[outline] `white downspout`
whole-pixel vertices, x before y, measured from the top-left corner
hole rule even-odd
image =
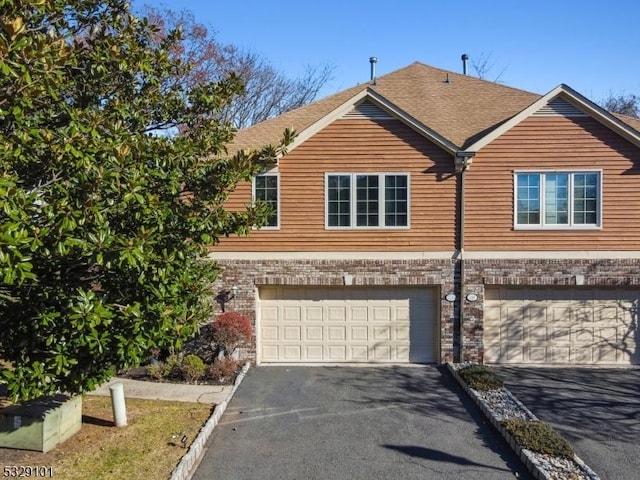
[[[465,194],[465,174],[470,167],[473,161],[473,153],[467,152],[459,152],[456,158],[456,171],[460,171],[460,187],[459,228],[459,255],[458,259],[460,264],[460,278],[459,282],[460,286],[459,301],[459,359],[460,363],[464,362],[464,303],[465,299],[464,295],[465,287],[465,259],[464,255],[465,241],[465,205],[466,201]]]

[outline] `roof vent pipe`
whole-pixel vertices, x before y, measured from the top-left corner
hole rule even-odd
[[[376,83],[376,74],[375,65],[377,62],[377,58],[375,57],[370,57],[369,61],[370,61],[371,66],[371,70],[370,77],[371,84],[375,85]]]
[[[468,75],[467,64],[469,57],[465,52],[464,54],[462,54],[461,58],[463,65],[463,73],[464,75]]]

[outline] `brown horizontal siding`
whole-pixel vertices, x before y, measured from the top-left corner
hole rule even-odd
[[[303,143],[280,161],[280,230],[261,230],[252,232],[249,237],[235,237],[224,239],[214,248],[218,251],[335,251],[451,250],[455,247],[456,178],[452,176],[453,160],[451,156],[399,121],[374,121],[358,119],[336,121]],[[409,229],[357,229],[347,230],[325,229],[325,173],[356,173],[361,172],[379,173],[392,172],[410,173],[411,215]],[[251,200],[251,185],[241,185],[226,204],[231,209],[241,208]]]
[[[465,249],[471,250],[640,250],[640,150],[592,118],[533,117],[526,120],[487,146],[477,154],[472,167],[466,175]],[[572,230],[554,231],[526,231],[513,229],[514,201],[513,174],[515,170],[552,170],[602,169],[603,175],[603,206],[602,229],[597,231]]]

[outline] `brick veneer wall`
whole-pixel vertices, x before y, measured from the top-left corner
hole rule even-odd
[[[640,287],[640,259],[532,259],[510,260],[487,259],[485,260],[465,260],[464,272],[465,290],[462,300],[464,307],[464,348],[465,360],[482,361],[484,356],[483,341],[483,312],[484,292],[485,286],[511,286],[516,287],[555,286],[574,287],[578,286],[627,287]],[[474,302],[467,301],[466,296],[470,293],[475,293],[479,299]]]
[[[225,260],[216,262],[224,271],[214,286],[215,292],[237,286],[237,297],[229,303],[229,308],[249,316],[255,328],[256,287],[267,285],[341,286],[345,284],[345,276],[351,276],[353,286],[422,286],[440,287],[440,357],[442,362],[452,361],[454,357],[455,321],[457,312],[454,304],[444,300],[444,295],[455,290],[455,260]],[[255,343],[249,351],[242,352],[245,356],[255,359]]]
[[[631,286],[640,287],[640,260],[632,259],[627,260],[523,259],[519,260],[488,259],[484,260],[465,260],[464,265],[465,286],[461,296],[459,289],[458,277],[460,264],[455,260],[231,260],[217,261],[224,272],[214,287],[216,292],[223,288],[238,287],[237,296],[228,307],[247,315],[255,326],[256,288],[264,285],[337,286],[344,285],[345,275],[351,276],[354,286],[412,286],[421,285],[440,288],[440,362],[458,361],[458,309],[461,304],[464,309],[464,319],[463,360],[482,362],[484,356],[483,337],[483,307],[485,287],[496,285],[523,287],[556,285],[569,287],[578,285],[611,287],[620,286]],[[449,292],[455,292],[459,299],[455,302],[447,302],[443,297]],[[243,356],[255,359],[255,345],[244,352]],[[467,301],[468,293],[475,293],[479,298],[475,301]]]

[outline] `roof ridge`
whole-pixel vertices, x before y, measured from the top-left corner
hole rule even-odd
[[[542,96],[544,95],[537,92],[533,92],[515,87],[495,81],[492,81],[471,75],[458,72],[451,70],[444,69],[439,67],[432,66],[423,62],[417,61],[410,65],[418,64],[428,68],[457,76],[457,77],[492,85],[499,86],[499,87],[513,90],[519,92],[536,95]]]
[[[293,127],[299,134],[343,107],[348,102],[359,98],[366,92],[377,95],[385,99],[407,118],[411,118],[454,145],[463,146],[481,133],[489,131],[521,111],[542,96],[516,88],[428,65],[418,60],[411,64],[377,77],[374,82],[370,81],[357,84],[265,121],[238,131],[233,143],[235,147],[263,145],[276,142],[285,127]]]

